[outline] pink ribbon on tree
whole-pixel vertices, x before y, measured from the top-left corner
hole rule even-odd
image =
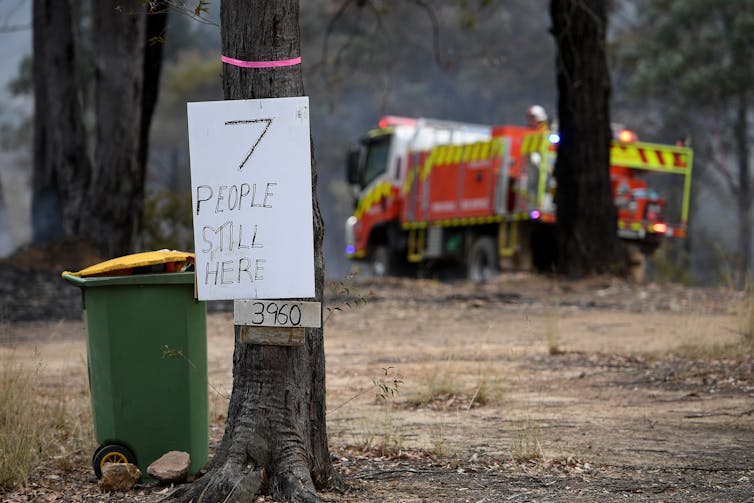
[[[264,68],[283,67],[296,65],[301,63],[301,57],[283,60],[269,61],[244,61],[232,58],[222,55],[221,58],[222,62],[232,65],[245,68]]]

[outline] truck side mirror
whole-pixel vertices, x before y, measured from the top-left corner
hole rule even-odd
[[[346,161],[346,175],[348,183],[352,185],[359,185],[359,164],[361,156],[361,148],[358,146],[354,146],[349,149]]]

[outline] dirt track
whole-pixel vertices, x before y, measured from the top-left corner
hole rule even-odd
[[[505,275],[485,286],[417,280],[388,280],[350,285],[347,297],[341,285],[333,285],[330,298],[325,330],[328,377],[328,432],[336,465],[349,489],[346,493],[323,493],[324,500],[335,501],[750,501],[754,498],[754,369],[751,351],[736,356],[723,347],[740,341],[740,294],[718,290],[630,285],[617,280],[599,279],[575,283],[528,275]],[[44,362],[48,386],[64,384],[67,392],[86,400],[84,328],[78,320],[53,323],[5,323],[0,352],[15,346],[16,357],[30,356],[36,346]],[[9,498],[62,494],[60,501],[89,501],[97,492],[82,452],[73,469],[62,475],[48,462],[40,473],[37,488],[4,497]],[[217,391],[231,390],[232,316],[223,312],[209,315],[208,328],[210,382]],[[210,410],[215,440],[221,434],[226,401],[213,390]],[[144,486],[124,500],[157,500],[160,488]],[[386,404],[377,398],[375,381],[399,390]],[[368,302],[354,305],[361,296]]]

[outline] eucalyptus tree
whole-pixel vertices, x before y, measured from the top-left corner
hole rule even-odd
[[[552,33],[557,47],[556,66],[558,97],[559,142],[555,173],[557,184],[557,237],[559,257],[559,271],[572,276],[623,271],[626,265],[626,250],[617,236],[617,212],[612,198],[609,170],[609,159],[612,136],[610,121],[610,102],[611,84],[607,58],[607,2],[603,0],[551,0]]]
[[[32,191],[33,241],[41,242],[70,237],[88,240],[104,255],[110,256],[132,251],[140,223],[143,200],[148,133],[157,96],[157,87],[162,61],[160,40],[164,37],[167,14],[167,7],[162,1],[145,3],[139,0],[108,1],[94,0],[88,5],[68,0],[35,0],[33,7],[34,157]]]
[[[256,495],[269,491],[273,496],[289,501],[320,501],[315,490],[331,483],[333,476],[327,441],[325,414],[325,363],[322,328],[306,329],[305,344],[291,347],[253,344],[240,342],[240,327],[237,326],[233,364],[233,384],[224,436],[205,474],[186,490],[174,496],[181,501],[253,501]],[[256,0],[223,0],[221,5],[222,54],[237,60],[259,62],[289,60],[300,57],[299,7],[297,0],[260,1]],[[223,68],[223,89],[226,100],[303,96],[304,92],[301,65],[266,68],[247,68],[226,64]],[[313,199],[313,216],[316,300],[323,300],[324,260],[322,249],[324,229],[316,195]],[[312,158],[311,182],[315,196],[317,177],[315,164]]]

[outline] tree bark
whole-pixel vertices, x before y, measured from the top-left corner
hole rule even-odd
[[[95,103],[96,123],[93,170],[87,203],[87,221],[83,232],[107,257],[131,252],[140,221],[143,203],[145,168],[141,143],[142,139],[145,52],[147,16],[143,5],[135,0],[118,3],[99,0],[91,0],[94,55]]]
[[[82,109],[76,75],[76,41],[74,36],[71,0],[35,0],[33,6],[34,137],[34,157],[32,183],[32,238],[34,242],[47,242],[66,235],[75,235],[79,233],[85,218],[83,210],[91,169],[87,153]]]
[[[120,255],[132,251],[141,216],[148,146],[149,129],[157,98],[162,56],[162,43],[147,44],[149,38],[164,35],[167,15],[163,2],[156,2],[161,12],[147,16],[145,5],[139,0],[106,1],[92,0],[90,21],[93,52],[95,108],[94,149],[84,126],[82,98],[86,82],[77,73],[77,54],[81,40],[77,40],[74,27],[75,16],[80,15],[71,0],[34,0],[34,91],[35,105],[32,204],[33,242],[43,242],[65,237],[85,239],[98,247],[103,256]]]
[[[159,0],[154,3],[152,10],[147,12],[144,54],[144,81],[141,106],[140,142],[139,161],[143,167],[147,165],[151,124],[159,94],[159,87],[163,58],[163,51],[166,34],[169,5],[164,1]]]
[[[609,174],[609,158],[611,139],[609,104],[610,94],[610,80],[606,51],[606,34],[607,20],[605,0],[551,0],[550,9],[557,49],[556,69],[558,94],[558,111],[560,140],[555,170],[557,185],[557,230],[559,253],[559,271],[570,276],[582,276],[597,273],[625,271],[626,259],[625,249],[617,236],[617,212],[612,198]]]
[[[224,437],[204,476],[184,493],[175,495],[181,502],[194,500],[201,495],[202,501],[253,501],[256,495],[268,490],[274,497],[292,501],[320,501],[314,489],[330,484],[333,474],[327,443],[325,408],[325,365],[322,329],[307,329],[305,345],[290,347],[253,345],[238,342],[240,327],[236,326],[236,334],[233,367],[234,382]],[[222,49],[225,56],[248,61],[264,61],[290,59],[300,55],[300,42],[297,0],[224,0],[221,5]],[[304,92],[300,65],[267,69],[248,69],[224,64],[223,85],[226,99],[266,98],[302,96]],[[316,171],[312,152],[312,169],[316,300],[323,301],[324,261],[322,246],[324,228],[316,196]]]

